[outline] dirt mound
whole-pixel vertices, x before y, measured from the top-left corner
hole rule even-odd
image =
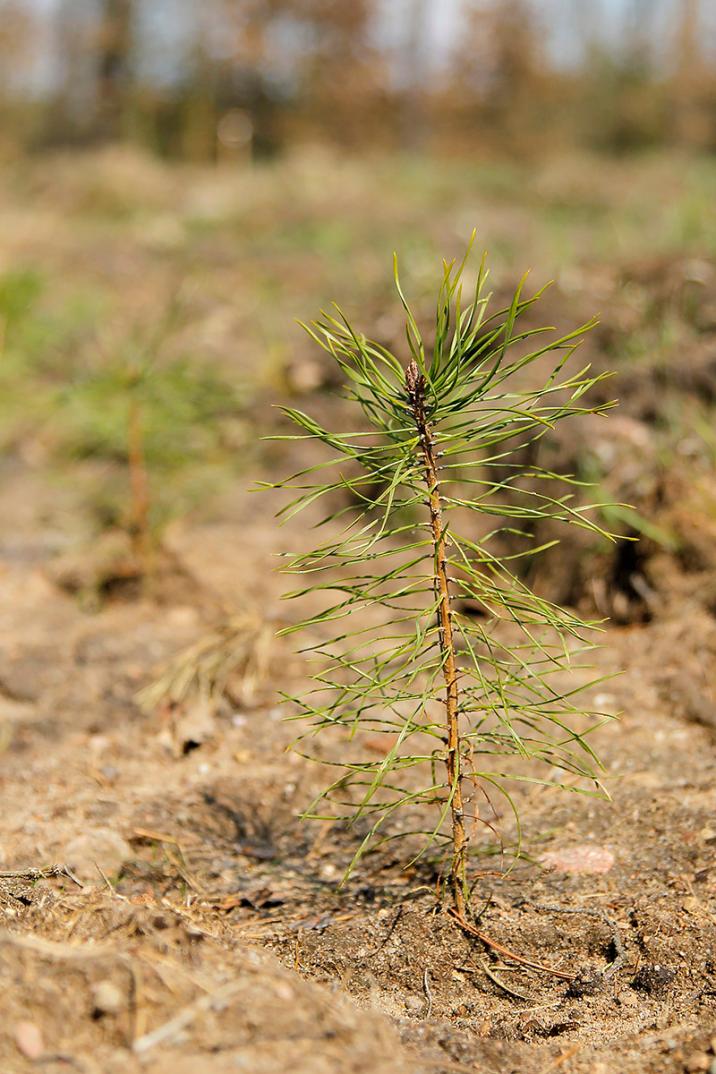
[[[248,1072],[252,1074],[284,1074],[289,1055],[291,1069],[302,1074],[326,1074],[338,1070],[359,1074],[384,1074],[410,1069],[396,1036],[384,1018],[297,976],[269,955],[236,943],[226,946],[170,911],[133,905],[123,900],[87,891],[52,893],[39,881],[32,892],[33,907],[24,917],[25,928],[0,931],[0,970],[4,980],[3,1020],[0,1032],[0,1063],[4,1071],[75,1069],[93,1074],[116,1074],[140,1070],[152,1074]],[[70,902],[74,910],[69,929],[58,909],[60,901]],[[14,916],[5,904],[5,921]]]

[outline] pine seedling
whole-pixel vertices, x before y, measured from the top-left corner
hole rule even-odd
[[[112,525],[118,525],[129,535],[134,559],[143,577],[150,577],[165,525],[200,500],[220,475],[229,470],[230,454],[226,444],[245,405],[242,395],[222,375],[188,357],[164,358],[161,353],[163,321],[156,334],[146,339],[140,331],[132,333],[115,354],[108,357],[101,355],[86,368],[78,371],[58,394],[63,419],[57,430],[60,454],[80,458],[93,458],[106,462],[99,503]]]
[[[520,780],[605,796],[589,735],[605,718],[579,704],[584,687],[582,655],[590,649],[593,625],[532,592],[518,576],[516,561],[543,551],[534,535],[539,524],[550,519],[610,538],[592,517],[594,506],[579,502],[577,479],[542,469],[535,460],[539,441],[561,421],[606,410],[611,404],[590,406],[584,395],[602,378],[585,367],[571,371],[569,360],[592,321],[560,337],[552,328],[522,327],[542,292],[523,298],[524,277],[507,306],[491,313],[484,256],[470,300],[463,304],[464,262],[444,264],[431,349],[427,347],[395,272],[395,284],[405,313],[407,351],[403,359],[355,330],[338,307],[304,328],[339,365],[360,421],[356,432],[331,432],[301,410],[282,408],[302,432],[277,439],[320,442],[328,456],[275,486],[297,492],[280,513],[286,520],[325,501],[328,505],[319,522],[331,535],[317,548],[288,556],[285,571],[305,576],[305,584],[285,596],[310,600],[314,612],[281,632],[311,631],[315,636],[303,650],[318,664],[306,695],[291,698],[295,719],[309,722],[298,743],[320,737],[320,762],[338,769],[303,817],[345,819],[364,830],[348,874],[371,845],[406,834],[422,838],[413,862],[431,848],[441,855],[456,913],[464,919],[471,891],[469,856],[485,849],[478,837],[493,828],[488,805],[494,792],[504,796],[514,814],[519,848],[519,816],[512,783]],[[321,748],[325,734],[338,736],[329,755]],[[433,820],[425,825],[425,807],[433,807]]]

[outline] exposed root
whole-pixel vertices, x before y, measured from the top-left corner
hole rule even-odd
[[[524,957],[513,951],[496,941],[470,923],[455,910],[452,906],[447,912],[467,934],[475,937],[481,941],[486,947],[499,953],[504,957],[527,967],[546,973],[564,980],[571,981],[575,979],[575,974]]]
[[[520,905],[529,906],[538,911],[561,914],[574,914],[595,917],[605,923],[611,931],[611,941],[615,954],[613,961],[607,965],[605,969],[587,977],[583,974],[574,976],[572,986],[573,994],[578,995],[598,991],[604,983],[611,979],[623,966],[626,960],[626,953],[618,926],[605,912],[597,908],[580,908],[564,907],[531,903],[524,899]]]

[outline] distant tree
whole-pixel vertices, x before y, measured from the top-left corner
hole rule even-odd
[[[134,45],[134,0],[59,0],[54,17],[54,50],[57,73],[49,108],[44,141],[52,143],[116,140],[125,133],[125,121],[131,98],[132,86],[131,62]]]
[[[20,77],[31,56],[37,27],[35,19],[25,4],[16,0],[5,0],[0,6],[0,90],[5,97],[13,97],[22,92]]]
[[[430,48],[428,16],[429,12],[429,0],[410,0],[407,15],[408,28],[401,43],[397,59],[399,84],[399,141],[405,147],[411,149],[423,148],[430,135],[430,103],[435,87],[427,85],[427,74]]]
[[[53,6],[21,0],[0,0],[0,100],[4,139],[47,144],[133,139],[164,153],[196,159],[244,159],[249,153],[268,154],[300,138],[361,147],[395,143],[415,149],[478,145],[519,154],[544,151],[547,143],[566,139],[616,151],[669,141],[708,148],[716,143],[716,77],[706,61],[707,6],[696,0],[670,0],[674,17],[669,34],[661,17],[667,6],[654,0],[623,0],[618,10],[603,0],[460,0],[455,48],[448,57],[435,49],[432,29],[440,6],[427,0],[175,0],[54,0]],[[398,34],[392,44],[376,31],[387,9]],[[43,100],[31,72],[41,72],[51,87]]]
[[[25,143],[34,124],[33,108],[27,85],[28,74],[36,54],[40,28],[36,14],[18,0],[0,0],[0,148],[16,147]]]
[[[306,45],[298,66],[298,91],[301,110],[309,126],[319,133],[327,134],[335,140],[352,142],[365,137],[367,121],[374,136],[379,113],[376,107],[383,97],[385,69],[370,38],[374,16],[375,0],[357,0],[344,4],[323,0],[288,0],[286,7],[288,17],[297,21]]]
[[[716,144],[716,80],[707,67],[701,39],[702,13],[700,0],[680,0],[676,21],[673,50],[675,54],[673,82],[674,107],[672,111],[674,140],[681,145],[711,148]]]
[[[354,140],[365,127],[366,114],[376,114],[375,102],[381,97],[384,75],[378,53],[370,38],[374,12],[374,0],[354,0],[350,3],[335,3],[330,0],[246,0],[241,5],[223,0],[223,19],[232,32],[232,47],[227,47],[222,67],[221,92],[224,103],[246,108],[251,116],[259,143],[300,131],[337,140]]]
[[[101,0],[99,12],[96,40],[97,119],[102,136],[117,137],[121,132],[123,121],[128,105],[128,96],[131,85],[131,65],[133,45],[133,0]]]
[[[451,69],[456,73],[452,89],[457,98],[458,122],[469,131],[480,130],[482,137],[498,142],[499,147],[519,153],[529,148],[536,135],[542,143],[546,134],[544,124],[535,124],[535,116],[548,105],[551,73],[543,48],[545,36],[537,6],[528,0],[468,0],[463,25],[451,63]]]

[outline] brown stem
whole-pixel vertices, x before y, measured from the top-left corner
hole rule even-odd
[[[434,546],[434,586],[438,603],[437,612],[439,642],[446,690],[445,703],[447,742],[446,764],[448,784],[450,788],[453,854],[450,871],[450,885],[456,912],[463,918],[466,910],[466,856],[468,840],[465,829],[462,786],[459,721],[459,690],[451,612],[446,550],[446,535],[443,520],[435,448],[425,409],[425,379],[412,360],[406,371],[406,383],[413,416],[418,432],[423,459]]]
[[[134,554],[145,576],[149,575],[151,568],[151,543],[149,523],[150,493],[144,446],[141,406],[133,393],[129,402],[127,433],[127,449],[131,496],[130,521],[130,533]]]

